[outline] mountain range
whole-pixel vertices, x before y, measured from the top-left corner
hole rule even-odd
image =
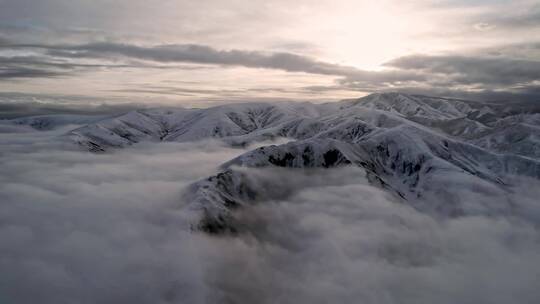
[[[267,190],[277,186],[270,180],[262,186],[248,169],[291,168],[306,170],[321,168],[330,169],[345,166],[356,166],[363,169],[369,181],[375,186],[385,189],[399,200],[423,211],[439,216],[458,216],[466,214],[512,212],[513,205],[510,199],[505,203],[490,203],[490,197],[504,197],[511,193],[513,184],[521,177],[539,179],[540,175],[540,105],[532,103],[492,103],[394,93],[375,93],[362,98],[322,104],[302,103],[250,103],[223,105],[204,109],[172,108],[142,109],[114,116],[46,115],[5,120],[0,123],[0,128],[19,126],[41,130],[48,130],[59,126],[78,125],[61,137],[91,152],[101,153],[143,142],[188,142],[216,137],[233,146],[245,147],[253,143],[284,138],[289,141],[284,144],[263,146],[245,153],[223,164],[215,175],[193,183],[184,194],[190,203],[188,207],[199,215],[193,227],[209,232],[237,231],[233,216],[236,209],[275,198],[281,192]],[[472,203],[461,199],[460,191],[472,191],[483,194],[478,202]]]

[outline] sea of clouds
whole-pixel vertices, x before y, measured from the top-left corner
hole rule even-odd
[[[478,214],[453,218],[441,218],[421,212],[386,192],[369,184],[362,169],[352,167],[324,170],[244,169],[254,182],[271,180],[276,192],[283,194],[236,212],[235,217],[241,228],[237,235],[210,235],[190,230],[193,214],[186,211],[183,193],[188,185],[202,178],[215,174],[219,165],[246,151],[229,147],[218,141],[203,141],[195,143],[145,143],[103,154],[83,152],[60,136],[74,125],[44,132],[5,127],[0,134],[0,303],[32,303],[296,303],[536,303],[540,297],[540,204],[540,181],[517,179],[510,198],[516,212],[506,215]],[[477,196],[461,196],[473,204]]]

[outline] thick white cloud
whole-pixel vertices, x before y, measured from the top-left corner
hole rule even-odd
[[[520,212],[508,217],[473,216],[450,219],[437,219],[417,211],[388,194],[368,184],[360,168],[313,171],[262,169],[245,169],[254,182],[273,181],[273,185],[280,185],[280,197],[238,212],[236,216],[242,228],[237,236],[210,236],[189,230],[190,214],[183,209],[182,191],[190,182],[214,173],[218,165],[244,151],[226,147],[218,142],[142,144],[108,154],[93,154],[79,151],[68,144],[52,139],[66,130],[58,129],[50,132],[0,133],[0,295],[6,303],[346,303],[534,303],[540,296],[537,286],[540,273],[540,235],[538,229],[540,211],[534,198],[538,196],[538,181],[525,181],[517,188],[512,201]]]

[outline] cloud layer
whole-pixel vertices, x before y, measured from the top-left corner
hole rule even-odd
[[[124,98],[148,97],[169,98],[178,101],[269,99],[340,99],[376,91],[395,91],[487,100],[538,100],[540,44],[539,5],[533,1],[443,1],[435,5],[429,1],[415,1],[405,4],[398,1],[384,1],[375,5],[369,1],[320,1],[316,4],[304,0],[293,3],[280,0],[270,1],[207,1],[195,4],[181,0],[158,3],[154,1],[107,1],[77,3],[61,0],[45,0],[40,2],[7,0],[0,2],[0,90],[39,94],[80,94],[90,96],[120,96]],[[190,81],[189,85],[167,83],[175,80]]]
[[[239,235],[214,237],[189,230],[193,215],[183,209],[182,192],[190,182],[214,173],[218,165],[244,151],[229,148],[218,142],[142,144],[108,154],[98,155],[80,151],[56,138],[73,126],[49,131],[0,134],[0,200],[0,208],[0,295],[8,303],[52,303],[67,302],[90,303],[304,303],[352,302],[373,303],[509,303],[535,303],[539,296],[540,252],[538,181],[523,180],[515,190],[514,202],[517,213],[506,217],[480,215],[450,219],[436,219],[399,202],[387,193],[368,184],[361,168],[314,171],[246,169],[253,182],[278,186],[284,195],[238,212],[236,216],[242,228]],[[478,197],[473,193],[462,198],[473,204]]]
[[[449,95],[455,97],[465,97],[476,94],[478,98],[504,99],[511,95],[534,100],[539,97],[538,92],[540,77],[540,62],[532,59],[519,59],[489,55],[470,55],[466,56],[450,55],[410,55],[397,58],[385,63],[386,69],[379,71],[370,71],[317,60],[313,58],[292,53],[233,50],[220,50],[204,45],[187,44],[183,45],[160,45],[147,47],[130,44],[104,42],[75,45],[18,44],[4,44],[5,49],[16,49],[39,50],[41,55],[17,57],[1,60],[0,78],[54,77],[96,68],[124,68],[128,67],[149,68],[186,68],[155,64],[183,63],[209,65],[234,66],[263,69],[275,69],[287,72],[298,72],[338,77],[336,85],[303,87],[304,90],[321,92],[345,89],[368,92],[390,90],[416,91],[420,93]],[[149,85],[147,89],[143,88],[133,89],[133,92],[160,92],[159,86]],[[211,92],[207,90],[188,88],[183,89],[177,88],[176,93]],[[100,63],[76,63],[83,59],[100,60]],[[164,94],[172,92],[165,89]]]

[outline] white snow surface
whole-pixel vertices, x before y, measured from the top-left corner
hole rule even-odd
[[[540,106],[526,104],[507,105],[394,93],[377,93],[362,98],[327,104],[295,103],[249,103],[224,105],[205,109],[163,108],[138,110],[114,117],[54,116],[43,116],[1,121],[0,127],[24,126],[40,129],[48,129],[71,123],[78,126],[63,136],[92,152],[105,152],[143,142],[190,142],[203,139],[218,138],[233,146],[244,146],[256,142],[281,138],[290,139],[289,143],[261,147],[246,153],[222,165],[218,174],[193,184],[187,194],[191,203],[189,208],[200,212],[202,219],[196,226],[211,232],[233,229],[230,219],[234,208],[262,201],[259,194],[265,190],[250,184],[249,178],[239,167],[329,168],[344,166],[356,166],[363,169],[370,182],[388,191],[405,202],[427,212],[443,216],[454,216],[479,213],[505,213],[512,209],[512,203],[494,205],[484,204],[468,205],[462,202],[456,189],[472,189],[485,193],[485,197],[506,195],[511,189],[514,176],[540,177]],[[435,203],[428,203],[432,197],[442,198]]]

